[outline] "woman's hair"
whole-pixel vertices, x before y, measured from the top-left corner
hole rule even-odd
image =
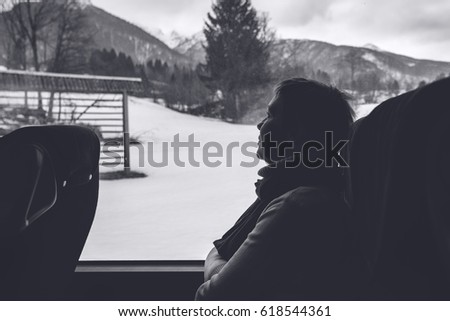
[[[348,139],[350,129],[354,116],[354,112],[348,102],[350,97],[336,88],[313,80],[309,80],[302,78],[292,78],[283,81],[278,84],[275,89],[275,95],[281,101],[283,112],[283,116],[288,130],[296,139],[300,139],[304,142],[311,140],[323,142],[326,130],[333,132],[334,140],[341,140]]]

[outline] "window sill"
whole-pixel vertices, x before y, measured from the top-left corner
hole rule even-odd
[[[104,273],[111,272],[115,273],[120,272],[135,272],[139,273],[143,272],[154,273],[203,273],[204,269],[204,261],[79,261],[75,271],[77,273]]]

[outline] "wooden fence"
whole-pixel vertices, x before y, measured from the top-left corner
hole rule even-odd
[[[141,80],[137,78],[110,77],[83,75],[60,74],[24,71],[0,71],[0,136],[24,126],[50,124],[69,124],[87,126],[94,130],[102,141],[102,149],[100,164],[106,167],[112,167],[123,166],[125,171],[130,171],[130,145],[128,113],[128,93],[141,94],[145,92]]]

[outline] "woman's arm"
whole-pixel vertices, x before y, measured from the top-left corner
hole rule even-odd
[[[211,251],[209,253],[205,261],[204,282],[205,280],[205,282],[210,280],[212,276],[220,272],[220,271],[227,262],[226,260],[222,258],[215,247],[213,247]]]
[[[220,266],[220,271],[212,275],[213,265],[209,264],[208,268],[205,274],[208,273],[209,279],[204,282],[198,290],[196,296],[196,300],[236,300],[253,298],[259,296],[264,288],[264,285],[268,285],[272,281],[263,282],[264,279],[273,274],[272,268],[274,263],[274,259],[278,259],[277,254],[281,252],[279,248],[275,250],[274,246],[279,246],[275,240],[283,234],[278,231],[278,224],[274,224],[275,213],[279,210],[279,202],[269,207],[262,216],[256,227],[238,250],[229,261],[222,261],[225,265]],[[210,253],[212,263],[217,261],[213,259],[217,254],[214,250]]]
[[[198,288],[196,295],[196,300],[247,300],[274,299],[292,290],[313,297],[327,297],[330,291],[328,284],[335,279],[336,265],[340,251],[343,226],[342,219],[334,205],[314,192],[306,191],[297,196],[299,201],[293,201],[284,197],[275,200],[265,209],[255,227],[241,246],[226,264],[221,266],[218,273],[208,275],[209,279]],[[213,251],[212,258],[217,255]],[[210,271],[214,270],[211,264]]]

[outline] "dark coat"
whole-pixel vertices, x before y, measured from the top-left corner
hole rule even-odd
[[[215,275],[197,290],[196,300],[329,300],[344,297],[343,288],[344,280],[341,262],[345,239],[347,207],[336,191],[327,188],[313,187],[298,187],[273,200],[265,209],[259,218],[255,227],[241,246],[219,273]]]

